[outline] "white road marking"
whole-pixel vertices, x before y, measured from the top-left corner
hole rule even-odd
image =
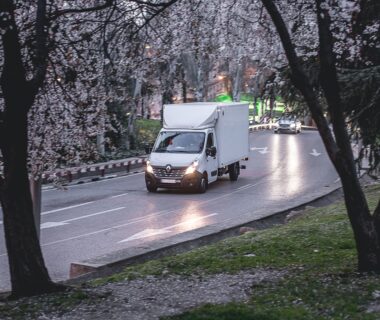
[[[61,222],[45,222],[40,225],[40,229],[45,229],[55,227],[66,225],[69,223]]]
[[[96,201],[90,201],[92,202],[87,202],[80,204],[66,207],[48,211],[42,212],[41,215],[44,215],[52,213],[58,212],[75,208],[90,204],[94,203]],[[55,222],[47,222],[41,224],[41,229],[43,229],[58,226],[63,225],[65,224],[59,224]],[[122,194],[110,197],[113,198],[119,197],[125,195],[126,195],[129,193],[126,193]],[[3,224],[3,221],[0,221],[0,225]]]
[[[106,213],[121,210],[126,208],[124,207],[119,207],[117,208],[111,209],[87,215],[74,218],[63,221],[61,222],[65,223],[79,220],[94,216],[99,215]]]
[[[243,186],[238,188],[237,190],[240,190],[248,188],[253,184],[247,184],[249,185],[245,185]]]
[[[119,207],[117,208],[116,208],[108,210],[95,213],[87,215],[74,218],[59,222],[46,222],[42,224],[41,225],[41,229],[49,228],[54,227],[66,225],[70,222],[83,219],[94,216],[102,214],[119,210],[125,209],[125,207]]]
[[[250,150],[252,151],[256,151],[257,149],[259,153],[264,154],[268,153],[269,151],[268,152],[268,147],[251,147]]]
[[[138,233],[137,233],[132,236],[128,238],[118,242],[119,243],[121,243],[129,241],[136,240],[140,239],[157,235],[169,233],[171,232],[170,230],[162,229],[146,229],[142,231]]]
[[[213,216],[218,215],[218,213],[213,213],[208,215],[207,215],[185,221],[181,223],[170,226],[165,228],[159,229],[146,229],[130,237],[120,241],[117,243],[121,243],[133,240],[135,240],[147,237],[151,237],[151,236],[163,234],[171,232],[170,229],[173,229],[179,226],[186,225],[190,223],[196,222],[196,221],[205,219],[206,218]]]
[[[128,195],[128,193],[124,193],[122,194],[116,195],[114,196],[109,197],[111,198],[115,198],[120,197],[126,195]]]
[[[49,246],[58,244],[73,240],[74,240],[86,237],[113,230],[117,229],[133,224],[147,220],[174,212],[181,209],[173,209],[175,210],[162,211],[156,212],[140,218],[133,219],[129,222],[124,224],[118,225],[111,227],[76,236],[47,243],[41,245],[41,247]],[[241,190],[236,190],[218,197],[203,201],[198,204],[198,206],[211,202],[216,201],[223,198],[228,197],[240,191]],[[257,183],[250,186],[250,187],[254,187],[263,183],[267,181],[262,181]],[[8,255],[6,253],[1,255],[0,257]]]
[[[57,212],[70,209],[82,206],[89,204],[94,203],[94,201],[89,201],[91,202],[86,202],[81,204],[70,206],[58,209],[42,212],[41,215],[44,215]]]
[[[187,225],[190,223],[191,223],[213,216],[218,215],[218,213],[214,213],[207,215],[191,219],[188,220],[171,226],[165,228],[163,229],[169,230],[178,227],[178,226]]]
[[[47,246],[53,245],[65,242],[82,238],[90,236],[104,232],[117,229],[122,228],[129,225],[138,223],[147,220],[172,213],[182,209],[180,208],[172,210],[165,210],[154,213],[138,218],[133,219],[127,223],[107,228],[76,236],[47,243],[41,245],[42,247]],[[219,200],[220,199],[228,197],[240,191],[241,190],[236,190],[229,193],[207,200],[201,202],[196,206],[200,206],[207,203]],[[266,182],[267,181],[263,181],[256,183],[248,187],[250,188]]]
[[[316,157],[321,155],[321,153],[319,153],[315,150],[317,149],[312,149],[312,153],[309,154]]]
[[[333,182],[336,183],[340,181],[342,179],[338,178]]]

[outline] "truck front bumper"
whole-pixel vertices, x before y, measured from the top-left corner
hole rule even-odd
[[[145,177],[146,184],[154,187],[161,188],[184,189],[190,189],[197,188],[199,184],[202,174],[198,172],[193,173],[184,175],[182,178],[166,178],[156,177],[154,174],[146,172]]]
[[[297,132],[297,129],[294,127],[278,127],[274,129],[275,132],[282,133],[282,132],[295,133]]]

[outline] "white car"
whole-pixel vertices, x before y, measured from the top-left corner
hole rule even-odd
[[[301,132],[301,123],[296,117],[292,116],[284,116],[279,119],[274,128],[274,133],[288,132],[297,134]]]

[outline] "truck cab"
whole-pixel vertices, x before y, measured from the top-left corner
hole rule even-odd
[[[217,154],[214,131],[212,128],[203,130],[161,130],[155,143],[148,161],[145,180],[148,191],[156,191],[157,187],[170,188],[196,189],[200,192],[205,192],[208,184],[216,180],[218,171]]]

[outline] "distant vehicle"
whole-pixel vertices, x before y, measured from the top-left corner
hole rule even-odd
[[[248,104],[240,103],[184,103],[182,104],[169,104],[163,106],[163,128],[158,135],[156,142],[148,159],[145,174],[146,187],[149,192],[154,192],[159,188],[186,188],[195,190],[201,193],[206,191],[207,185],[217,180],[217,178],[227,173],[232,181],[237,180],[240,173],[240,160],[247,158],[249,153],[248,131]]]
[[[274,133],[288,132],[297,134],[301,132],[301,124],[300,120],[298,120],[296,116],[292,115],[285,115],[281,117],[275,125],[274,129]]]

